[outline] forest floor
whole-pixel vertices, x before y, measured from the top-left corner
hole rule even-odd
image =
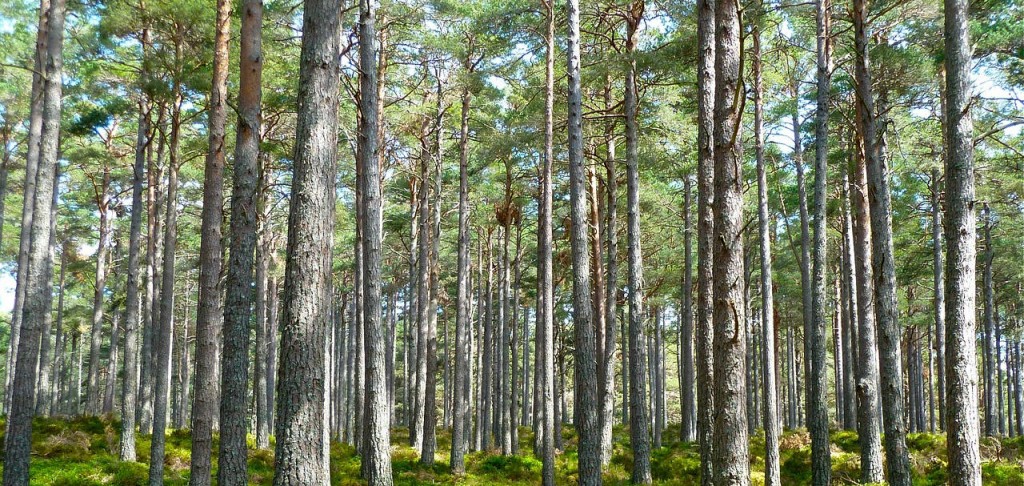
[[[120,462],[116,454],[120,425],[114,420],[92,417],[69,419],[35,419],[31,472],[33,485],[146,485],[150,436],[139,436],[137,447],[140,462]],[[520,456],[503,457],[495,453],[471,453],[467,455],[466,475],[453,476],[448,466],[449,434],[442,432],[438,437],[437,460],[433,468],[419,465],[415,451],[409,447],[407,429],[395,429],[392,436],[395,483],[402,485],[433,484],[459,484],[478,485],[511,484],[531,485],[540,483],[541,462],[531,454],[532,433],[524,427],[520,434]],[[667,429],[664,446],[653,451],[652,470],[656,485],[699,485],[699,456],[696,445],[676,441],[674,428]],[[1024,438],[1004,439],[986,438],[982,444],[984,485],[1024,485]],[[946,452],[944,434],[921,433],[908,435],[916,485],[946,484]],[[805,430],[786,431],[781,441],[782,484],[810,484],[810,440]],[[838,430],[831,435],[834,484],[855,484],[859,474],[859,459],[856,433]],[[187,485],[190,459],[190,437],[188,431],[171,431],[168,436],[165,483],[169,485]],[[359,485],[359,459],[351,446],[331,443],[331,485]],[[616,427],[613,461],[604,475],[605,484],[628,484],[632,458],[626,431]],[[572,428],[564,428],[565,450],[557,456],[557,483],[576,484],[576,438]],[[257,450],[250,435],[249,470],[251,484],[271,484],[273,475],[273,450]],[[752,484],[763,484],[763,436],[754,436],[751,441]]]

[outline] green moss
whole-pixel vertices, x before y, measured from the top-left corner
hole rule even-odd
[[[137,436],[138,462],[120,462],[116,456],[120,425],[110,418],[82,417],[67,420],[37,419],[34,423],[32,466],[32,485],[114,485],[127,486],[147,484],[150,435]],[[449,431],[438,431],[435,465],[423,466],[416,451],[408,446],[408,430],[399,428],[392,431],[392,460],[396,484],[410,486],[427,484],[484,486],[497,484],[532,485],[541,481],[542,462],[532,454],[532,432],[527,428],[520,428],[520,452],[513,456],[500,456],[494,451],[468,453],[466,457],[466,474],[452,475],[448,463],[451,438]],[[673,438],[652,452],[652,476],[658,485],[685,485],[700,484],[700,453],[696,444],[682,442]],[[1024,485],[1024,468],[1021,460],[1024,438],[1004,439],[987,438],[982,440],[983,482],[987,485]],[[942,485],[948,480],[944,434],[914,433],[907,436],[915,486]],[[785,432],[780,442],[782,482],[786,485],[808,484],[811,478],[809,437],[804,429]],[[842,483],[856,483],[861,473],[857,434],[849,431],[836,431],[831,434],[833,479]],[[187,483],[191,458],[191,437],[187,430],[168,431],[164,481],[168,485],[183,485]],[[614,440],[611,460],[603,475],[606,485],[629,485],[634,459],[629,443],[628,429],[617,425],[613,432]],[[331,442],[331,485],[360,485],[360,460],[353,446]],[[573,484],[578,480],[576,432],[570,427],[563,427],[565,447],[555,458],[556,484]],[[250,485],[272,485],[274,470],[274,449],[256,449],[250,437],[249,468]],[[759,432],[750,436],[751,485],[764,484],[764,435]],[[214,452],[219,438],[214,435]]]

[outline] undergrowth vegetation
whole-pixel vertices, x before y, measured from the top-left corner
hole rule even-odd
[[[139,462],[118,461],[119,425],[116,420],[96,417],[81,417],[70,419],[36,419],[34,425],[31,473],[32,485],[80,486],[103,485],[135,486],[147,484],[150,436],[140,435],[137,444]],[[392,434],[392,454],[395,483],[399,485],[439,484],[444,485],[534,485],[540,483],[542,463],[532,452],[533,435],[528,428],[520,428],[519,455],[506,457],[493,453],[475,452],[467,455],[465,475],[454,476],[448,467],[449,433],[438,433],[438,456],[432,467],[420,464],[416,453],[408,444],[408,429],[396,428]],[[700,459],[696,444],[679,442],[669,433],[663,447],[653,449],[652,472],[656,485],[699,485]],[[985,438],[982,443],[984,485],[1024,485],[1024,438],[1003,439]],[[906,436],[916,485],[937,485],[947,483],[945,435],[921,433]],[[805,430],[786,431],[780,442],[783,485],[810,484],[810,438]],[[856,484],[859,477],[859,446],[856,433],[848,431],[833,431],[832,436],[832,458],[833,478],[836,484]],[[188,431],[173,431],[168,434],[165,485],[185,485],[188,481],[190,458],[190,437]],[[335,442],[331,446],[331,485],[359,485],[360,461],[353,446]],[[628,485],[633,461],[627,429],[616,427],[613,455],[604,475],[605,484]],[[576,461],[576,435],[568,426],[563,430],[564,450],[556,457],[556,481],[560,484],[575,484],[577,478]],[[270,485],[273,478],[273,451],[256,449],[249,440],[249,484]],[[764,436],[759,434],[750,437],[751,484],[759,485],[764,483]]]

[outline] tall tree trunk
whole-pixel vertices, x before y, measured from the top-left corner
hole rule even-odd
[[[336,54],[340,42],[339,7],[337,0],[310,0],[305,2],[299,84],[302,88],[299,96],[287,250],[281,342],[281,363],[278,386],[280,398],[276,420],[275,485],[294,484],[321,484],[325,483],[322,447],[324,404],[324,346],[330,311],[325,296],[330,280],[331,246],[334,218],[334,183],[336,171],[337,125],[339,85],[339,66]],[[362,147],[361,157],[375,163],[376,143]],[[375,141],[376,128],[367,133],[360,130],[360,137]],[[361,89],[362,100],[373,98],[371,89]],[[372,77],[375,70],[362,69],[360,75]],[[368,47],[360,42],[361,51]]]
[[[376,26],[377,0],[361,0],[359,33],[360,57],[360,110],[362,114],[360,130],[361,156],[358,162],[363,170],[362,185],[365,221],[370,223],[365,226],[363,235],[364,291],[364,347],[366,351],[366,385],[363,436],[363,477],[371,486],[389,486],[392,482],[389,435],[389,415],[387,407],[384,331],[380,313],[382,214],[380,172],[378,160],[380,115],[378,97]],[[337,30],[337,5],[334,1],[334,10],[327,10],[332,16],[332,37]],[[331,93],[337,93],[337,79],[331,82]],[[333,132],[336,122],[336,107],[330,127]],[[334,36],[330,45],[336,50],[338,39]],[[329,173],[333,177],[333,163]],[[327,144],[324,149],[334,146]],[[337,77],[333,69],[331,75]]]
[[[936,358],[938,407],[939,429],[946,430],[945,417],[946,401],[945,364],[945,301],[943,265],[942,222],[942,209],[940,199],[940,170],[936,168],[931,171],[931,218],[933,263],[933,305],[935,333],[935,346],[934,350]]]
[[[976,302],[976,231],[973,140],[973,125],[970,110],[971,96],[971,46],[968,25],[968,2],[961,0],[944,0],[944,33],[946,80],[946,153],[945,170],[946,192],[945,234],[947,254],[945,266],[946,374],[946,418],[950,485],[976,485],[981,483],[981,467],[977,409]]]
[[[691,209],[692,179],[688,173],[684,178],[683,201],[684,261],[681,297],[679,340],[680,377],[679,381],[681,402],[681,440],[692,443],[696,438],[696,413],[694,391],[695,370],[694,366],[692,292],[693,283],[692,278],[692,240]],[[764,322],[770,322],[771,314],[769,314]],[[774,348],[767,348],[773,352]]]
[[[39,373],[36,391],[37,396],[35,401],[36,413],[45,416],[50,416],[52,412],[51,381],[52,366],[51,355],[50,335],[53,322],[52,312],[46,312],[44,316],[40,333],[40,348],[37,368]],[[56,245],[56,227],[59,191],[60,168],[58,163],[55,169],[50,216],[50,227],[48,239],[51,274]],[[117,335],[115,332],[111,342],[111,353],[109,361],[112,370],[108,384],[112,384],[116,375],[117,346]],[[112,395],[110,395],[111,407],[104,409],[104,413],[112,412]],[[112,389],[107,391],[112,394]]]
[[[861,446],[861,482],[880,482],[884,480],[880,432],[881,422],[878,391],[878,364],[875,325],[873,282],[873,272],[871,264],[871,237],[869,225],[869,211],[867,197],[867,179],[863,146],[859,144],[859,153],[855,155],[856,163],[849,193],[853,196],[854,217],[853,221],[856,287],[859,352],[857,371],[857,388],[858,434]]]
[[[607,393],[604,398],[603,407],[614,409],[614,358],[616,346],[617,325],[625,324],[623,322],[617,323],[619,287],[618,280],[618,176],[616,168],[616,147],[614,119],[610,119],[606,128],[607,148],[605,163],[606,174],[605,179],[607,198],[606,220],[604,224],[604,232],[607,239],[606,246],[605,264],[607,272],[605,295],[605,336],[604,355],[606,371],[605,382]],[[622,417],[623,424],[628,423],[628,380],[626,376],[628,368],[623,360],[621,384],[623,384]],[[605,89],[605,109],[610,113],[613,109],[611,77],[607,77]],[[603,424],[602,434],[611,437],[613,423]],[[621,347],[622,360],[626,359],[625,347]],[[604,439],[608,445],[612,439]]]
[[[247,461],[246,434],[248,418],[246,404],[249,363],[249,344],[255,248],[257,241],[257,191],[260,175],[260,161],[262,44],[261,39],[263,8],[261,0],[245,0],[240,11],[241,29],[239,64],[240,77],[231,207],[230,240],[230,254],[227,271],[224,313],[224,344],[221,364],[222,380],[218,484],[239,484],[247,481]],[[257,423],[262,425],[264,421],[257,417]],[[257,361],[257,367],[263,364]]]
[[[900,354],[900,331],[896,316],[895,273],[891,221],[891,206],[888,182],[888,162],[879,149],[870,68],[867,0],[855,0],[853,11],[856,52],[855,72],[857,93],[857,120],[863,142],[867,179],[872,249],[873,293],[861,298],[873,299],[881,370],[880,379],[888,482],[898,486],[909,485],[911,479],[908,453],[905,442],[906,428],[903,415],[903,387]]]
[[[439,271],[439,256],[442,180],[443,146],[442,142],[443,126],[443,111],[441,86],[439,82],[437,96],[437,114],[435,132],[437,137],[434,158],[434,183],[429,185],[433,187],[434,200],[431,208],[433,213],[430,222],[429,274],[427,308],[428,309],[426,343],[426,370],[423,433],[423,445],[420,459],[421,463],[428,466],[433,464],[437,445],[436,440],[437,416],[436,398],[437,390],[436,380],[437,376],[437,322]]]
[[[139,337],[140,313],[142,302],[139,294],[140,276],[139,264],[141,249],[141,238],[143,206],[143,182],[145,178],[146,149],[153,139],[149,136],[150,114],[150,105],[144,94],[139,103],[139,117],[133,169],[132,198],[129,235],[129,253],[127,265],[124,369],[122,389],[122,406],[121,441],[119,449],[119,458],[123,461],[136,461],[136,444],[135,444],[139,387],[139,370],[140,360]],[[143,37],[148,37],[148,30],[144,30]]]
[[[998,365],[995,355],[995,329],[993,279],[993,272],[992,268],[993,256],[991,237],[991,210],[988,203],[983,203],[982,211],[984,244],[982,290],[984,302],[983,313],[984,324],[983,343],[982,347],[983,351],[984,405],[985,411],[984,418],[985,436],[994,436],[997,428],[996,419],[996,388],[994,367]]]
[[[209,100],[208,147],[205,162],[199,262],[199,289],[196,328],[196,393],[191,425],[193,445],[189,486],[207,486],[211,481],[212,431],[218,406],[221,378],[218,374],[218,341],[223,323],[220,277],[223,263],[222,233],[225,150],[225,123],[227,112],[227,85],[232,2],[228,0],[218,0],[217,5],[212,82]],[[226,423],[223,416],[221,422],[221,451],[218,474],[219,478],[232,477],[231,472],[237,469],[237,463],[229,453],[224,455],[225,439],[232,448],[228,451],[237,451],[238,441],[232,441],[232,425]],[[234,341],[240,336],[224,334],[224,350],[236,345]],[[239,390],[227,391],[228,401],[237,400],[245,404],[244,388],[242,394],[231,396]],[[240,453],[245,456],[244,438]]]
[[[469,234],[469,219],[470,215],[468,169],[469,113],[473,94],[465,87],[462,94],[459,148],[459,224],[457,274],[457,307],[455,341],[455,378],[454,401],[455,417],[452,435],[452,447],[450,455],[450,466],[455,474],[465,473],[465,450],[466,423],[462,418],[470,413],[468,397],[470,356],[469,350],[470,300],[469,273],[470,275]]]
[[[850,204],[849,164],[841,164],[842,179],[840,188],[842,203],[842,267],[841,271],[842,285],[842,304],[844,327],[844,429],[857,430],[858,417],[856,384],[859,362],[857,339],[858,319],[856,289],[854,267],[855,263],[852,220]]]
[[[257,449],[269,449],[270,418],[273,414],[273,403],[268,400],[269,385],[273,371],[268,366],[270,321],[277,319],[269,313],[269,271],[272,249],[272,225],[270,210],[270,195],[272,182],[272,171],[269,161],[264,157],[261,165],[260,179],[258,183],[256,206],[257,216],[257,244],[255,258],[255,336],[256,342],[254,358],[254,394],[256,394],[256,423],[255,432]],[[346,413],[343,417],[347,420],[351,413]],[[350,353],[345,356],[350,359]]]
[[[817,95],[815,129],[815,150],[813,215],[814,219],[811,282],[811,308],[809,314],[805,308],[805,316],[809,316],[811,320],[805,327],[811,334],[804,339],[809,344],[805,359],[809,362],[808,389],[808,425],[812,441],[812,467],[814,484],[827,486],[831,481],[831,462],[827,392],[827,360],[826,257],[827,234],[826,219],[826,182],[827,176],[829,97],[831,79],[830,0],[817,0],[816,7]],[[806,270],[808,263],[805,259],[802,266]],[[801,228],[807,228],[804,222]]]
[[[149,433],[152,429],[153,416],[156,349],[155,339],[159,328],[161,264],[163,251],[162,239],[163,225],[162,221],[163,195],[160,186],[163,178],[162,169],[166,143],[164,114],[167,107],[160,103],[153,136],[158,138],[155,160],[152,151],[152,141],[148,147],[147,190],[147,269],[146,298],[143,304],[144,320],[141,353],[140,378],[140,401],[137,414],[141,433]]]
[[[637,116],[638,109],[635,50],[637,45],[637,30],[642,20],[645,6],[643,0],[633,0],[627,20],[627,33],[626,37],[627,57],[624,106],[626,125],[626,139],[628,246],[628,260],[629,272],[628,283],[629,327],[630,433],[634,459],[632,478],[633,484],[648,484],[652,483],[650,457],[649,417],[645,402],[644,363],[642,346],[644,342],[644,287],[640,233],[638,139]]]
[[[716,484],[746,485],[749,481],[748,441],[745,378],[744,373],[746,340],[743,334],[746,328],[743,283],[743,266],[744,248],[742,236],[743,216],[742,161],[740,139],[742,109],[739,104],[740,52],[741,21],[736,0],[720,0],[716,6],[716,89],[714,111],[714,280],[714,365],[715,375],[714,476]]]
[[[715,36],[717,22],[715,16],[717,0],[697,0],[698,17],[697,36],[700,55],[697,75],[698,105],[697,123],[698,139],[698,157],[697,180],[698,189],[697,212],[697,267],[696,346],[697,431],[700,448],[701,465],[700,472],[702,486],[710,486],[714,480],[714,398],[713,319],[713,289],[714,221],[712,203],[714,199],[714,119],[715,91],[717,72],[715,68],[716,51]]]
[[[779,442],[780,431],[778,417],[774,352],[775,346],[772,322],[774,314],[772,261],[771,248],[766,164],[765,160],[763,126],[763,83],[760,26],[755,22],[753,33],[753,53],[755,119],[754,123],[757,171],[759,236],[761,303],[762,370],[764,382],[762,425],[765,432],[765,485],[780,485],[780,473]]]
[[[169,159],[163,244],[162,297],[159,302],[160,311],[159,326],[154,332],[153,353],[155,357],[154,365],[152,438],[150,454],[149,485],[156,486],[163,484],[164,464],[168,407],[168,399],[172,358],[172,340],[174,317],[175,252],[176,245],[178,154],[182,97],[181,93],[180,72],[175,72],[169,148]],[[175,62],[181,62],[182,42],[179,38],[175,44]]]
[[[544,152],[540,174],[540,189],[538,217],[538,267],[537,271],[538,299],[536,345],[539,396],[539,407],[534,411],[540,415],[541,428],[537,432],[541,437],[539,441],[542,460],[542,485],[553,486],[555,479],[555,437],[556,419],[555,414],[553,282],[552,246],[553,162],[553,139],[555,23],[554,0],[541,0],[546,13],[545,56]]]
[[[96,187],[96,200],[99,217],[98,237],[96,256],[95,278],[92,317],[90,335],[90,346],[88,370],[87,413],[98,415],[101,411],[103,397],[100,388],[100,356],[103,334],[104,297],[106,288],[106,271],[111,234],[110,213],[110,197],[107,192],[110,184],[110,170],[108,166],[104,165],[100,183]]]
[[[51,14],[54,10],[50,0],[40,0],[39,21],[36,36],[34,61],[29,109],[29,129],[27,144],[22,213],[20,231],[14,307],[12,313],[9,341],[5,371],[3,411],[11,416],[14,384],[18,356],[21,347],[20,340],[29,271],[29,258],[31,251],[33,216],[36,198],[37,176],[42,147],[45,119],[47,115],[45,103],[49,85],[46,70],[50,67],[49,49],[49,28],[51,21]]]

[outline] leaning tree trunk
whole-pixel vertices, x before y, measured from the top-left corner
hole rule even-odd
[[[35,194],[31,200],[33,215],[29,235],[31,242],[28,247],[27,269],[25,283],[25,299],[21,324],[21,337],[17,349],[17,361],[11,389],[11,406],[8,411],[5,439],[3,484],[28,484],[37,360],[39,355],[40,335],[46,315],[50,313],[52,302],[52,256],[50,252],[52,193],[58,160],[61,111],[64,24],[66,9],[64,0],[53,0],[46,14],[48,24],[45,49],[37,52],[38,59],[45,58],[45,79],[43,91],[42,117],[43,123],[41,132]]]
[[[199,290],[196,323],[196,389],[191,426],[192,430],[192,444],[190,486],[208,486],[211,482],[212,433],[219,400],[220,376],[218,376],[218,340],[223,322],[220,280],[223,250],[222,242],[223,194],[225,156],[225,122],[227,114],[227,92],[228,64],[232,2],[228,0],[217,0],[212,81],[209,101],[208,130],[208,149],[205,160],[199,265]],[[237,462],[230,453],[224,455],[225,439],[233,452],[239,450],[237,440],[232,441],[231,427],[221,420],[221,451],[218,474],[219,478],[232,477],[231,472],[237,470]],[[224,334],[224,349],[235,345],[234,341],[238,336]],[[239,395],[230,396],[228,400],[246,401],[245,391]],[[244,439],[241,454],[245,454]]]
[[[13,396],[13,385],[17,364],[23,308],[25,302],[28,272],[34,205],[41,146],[41,140],[44,128],[46,89],[48,85],[45,71],[48,67],[49,59],[48,49],[50,16],[52,9],[50,0],[40,0],[39,23],[36,34],[34,64],[29,109],[29,129],[27,139],[25,174],[23,190],[23,202],[18,254],[14,307],[12,311],[8,351],[6,359],[3,404],[3,410],[10,416]]]
[[[336,171],[337,121],[340,73],[337,53],[340,43],[339,6],[336,0],[308,0],[304,5],[302,50],[301,54],[296,136],[285,280],[284,309],[281,327],[281,361],[276,426],[275,485],[325,483],[323,457],[325,350],[326,332],[330,315],[329,304],[324,298],[330,279],[331,250],[330,245],[334,219],[334,182]],[[371,145],[369,156],[374,157],[376,147]],[[375,140],[375,126],[368,137]],[[364,98],[373,98],[363,90]]]
[[[745,374],[746,323],[743,282],[743,195],[741,131],[742,108],[739,103],[741,21],[736,0],[721,0],[716,7],[716,51],[715,64],[717,73],[714,112],[714,280],[714,367],[715,373],[714,478],[716,484],[747,485],[749,481],[748,437]]]
[[[222,378],[218,484],[240,484],[247,481],[247,459],[246,436],[248,417],[247,391],[249,363],[249,343],[255,249],[257,241],[257,188],[259,179],[261,108],[262,46],[261,42],[262,0],[245,0],[240,13],[242,18],[239,63],[240,76],[230,224],[230,254],[227,271],[224,313],[224,343],[221,368]],[[263,420],[257,418],[257,423],[264,424]]]
[[[881,370],[880,377],[886,460],[889,483],[898,486],[908,486],[911,481],[909,459],[905,441],[906,428],[903,415],[903,390],[900,347],[901,335],[896,313],[895,272],[891,222],[891,204],[888,183],[888,164],[879,149],[870,69],[867,0],[855,0],[853,11],[855,33],[856,57],[855,69],[857,102],[857,121],[862,138],[867,175],[872,251],[873,293],[861,297],[865,299],[873,299]]]

